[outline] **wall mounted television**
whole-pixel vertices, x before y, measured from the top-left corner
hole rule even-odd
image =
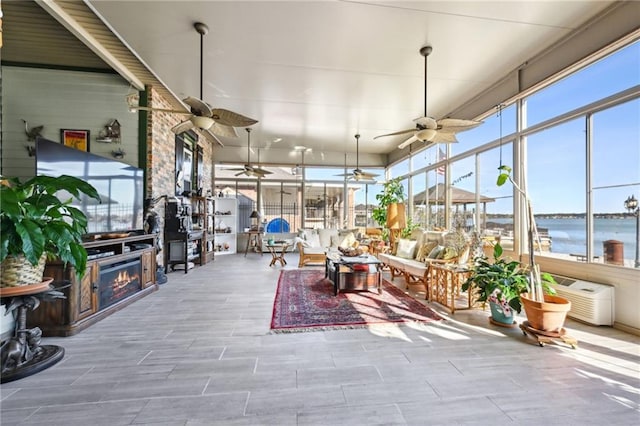
[[[91,234],[139,231],[143,228],[143,186],[144,174],[142,169],[111,159],[65,146],[60,143],[38,137],[36,141],[36,175],[46,175],[50,176],[69,175],[82,179],[96,188],[101,198],[101,203],[85,196],[79,201],[74,198],[73,205],[83,211],[88,219],[88,233]],[[60,198],[68,199],[72,196],[68,194],[57,194]]]

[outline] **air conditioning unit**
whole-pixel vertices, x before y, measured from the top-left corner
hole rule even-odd
[[[554,287],[558,295],[571,301],[572,306],[568,316],[594,325],[613,325],[614,321],[614,287],[609,285],[590,282],[561,276],[552,274],[557,283]]]

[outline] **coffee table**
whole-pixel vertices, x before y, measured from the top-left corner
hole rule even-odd
[[[338,295],[340,290],[346,291],[363,290],[368,291],[369,287],[373,286],[377,287],[378,295],[381,291],[381,278],[380,267],[382,264],[376,257],[369,255],[365,255],[353,257],[342,256],[338,254],[327,254],[325,265],[325,277],[331,280],[334,286],[334,295]]]

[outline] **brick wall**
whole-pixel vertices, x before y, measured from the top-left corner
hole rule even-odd
[[[171,131],[172,127],[188,117],[187,115],[183,115],[160,112],[153,112],[148,114],[147,129],[147,194],[154,198],[164,195],[173,196],[175,189],[176,166],[175,161],[175,134]],[[202,147],[204,160],[203,181],[203,187],[205,194],[207,189],[212,188],[213,146],[196,130],[199,138],[198,145]],[[173,108],[154,88],[148,88],[148,105],[155,108]],[[154,208],[160,219],[160,230],[164,229],[164,212],[165,202],[161,201]],[[158,255],[158,263],[164,265],[164,251]],[[163,247],[162,232],[160,238]]]

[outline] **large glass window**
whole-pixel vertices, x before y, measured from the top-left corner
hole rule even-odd
[[[530,96],[527,101],[527,125],[531,126],[551,118],[640,84],[640,69],[638,62],[640,55],[640,41],[638,41],[571,75]]]
[[[473,228],[473,219],[476,203],[475,180],[475,156],[471,156],[451,163],[449,168],[451,185],[450,194],[448,200],[450,211],[450,224],[449,229],[458,229],[469,230]]]
[[[413,202],[412,215],[412,222],[422,227],[427,227],[427,218],[426,189],[426,173],[424,172],[411,177],[412,183]]]
[[[581,117],[534,134],[527,139],[528,192],[533,206],[539,233],[542,239],[542,254],[562,254],[568,256],[584,256],[587,250],[586,207],[586,128],[585,119]]]
[[[467,131],[456,134],[459,143],[455,144],[451,144],[451,156],[456,155],[500,138],[500,135],[506,136],[516,132],[516,113],[517,109],[515,104],[504,107],[500,110],[496,108],[495,113],[485,118],[482,125]],[[500,113],[503,117],[500,121]]]
[[[474,220],[474,225],[486,241],[493,243],[499,241],[505,249],[510,250],[514,248],[515,237],[514,232],[513,197],[513,188],[509,183],[502,186],[497,186],[498,167],[502,164],[511,165],[513,154],[513,141],[507,141],[502,146],[477,154],[477,183],[479,190],[479,203],[476,207],[476,214]]]
[[[418,152],[412,156],[412,170],[415,171],[434,164],[438,162],[446,159],[446,152],[443,146],[438,144],[439,145],[433,145],[428,148]]]
[[[409,158],[407,158],[393,165],[389,169],[389,177],[394,178],[405,175],[409,173],[410,162]]]
[[[636,100],[593,114],[592,171],[593,193],[593,260],[633,267],[637,258],[638,242],[636,238],[636,218],[625,210],[624,201],[631,196],[640,200],[640,123],[637,118],[640,117],[640,100]],[[605,245],[609,255],[604,258]]]

